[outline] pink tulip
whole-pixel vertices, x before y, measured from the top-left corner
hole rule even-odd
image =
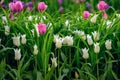
[[[83,13],[83,17],[86,19],[89,18],[90,14],[88,11],[84,11]]]
[[[16,1],[15,4],[15,8],[17,12],[21,12],[23,8],[23,5],[21,1]]]
[[[43,2],[39,2],[38,5],[38,11],[41,12],[45,11],[47,9],[47,5]]]
[[[17,1],[15,2],[10,2],[9,5],[9,9],[13,12],[21,12],[23,9],[23,5],[21,1]]]
[[[97,6],[99,10],[101,10],[102,11],[108,9],[105,7],[109,5],[103,1],[100,1]]]
[[[38,25],[38,30],[39,34],[45,34],[46,32],[46,24],[40,23]]]
[[[14,2],[10,2],[9,5],[9,9],[14,12],[16,11],[15,8],[15,3]]]
[[[104,18],[102,19],[107,19],[108,17],[105,11],[102,16]]]

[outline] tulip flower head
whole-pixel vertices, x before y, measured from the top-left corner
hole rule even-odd
[[[90,46],[93,44],[92,35],[91,37],[88,33],[87,37],[87,41]]]
[[[83,14],[83,18],[85,19],[89,18],[90,14],[88,11],[84,11]]]
[[[13,39],[13,44],[18,47],[20,46],[20,36],[15,37],[11,38]]]
[[[95,53],[99,53],[100,52],[100,48],[99,43],[94,43],[94,51]]]
[[[109,7],[110,6],[106,3],[104,2],[106,1],[100,1],[97,6],[98,8],[98,10],[102,11],[108,9]]]
[[[36,55],[38,54],[38,48],[36,44],[35,43],[34,48],[33,54]]]
[[[45,34],[46,32],[46,24],[40,23],[39,23],[37,27],[38,27],[38,30],[39,34]]]
[[[22,44],[26,44],[27,40],[26,39],[26,34],[22,35],[21,34],[21,39],[22,37],[21,42]]]
[[[102,16],[104,18],[102,19],[107,19],[108,17],[105,11]]]
[[[20,60],[21,56],[21,54],[20,49],[14,49],[15,55],[15,60]]]
[[[38,5],[38,11],[41,12],[45,11],[47,9],[47,5],[43,2],[39,2]]]
[[[111,50],[112,49],[111,42],[112,44],[111,40],[106,40],[105,45],[105,46],[107,50]]]
[[[83,58],[86,59],[88,59],[89,56],[88,51],[90,49],[83,48],[85,49],[82,49],[83,54]]]
[[[10,2],[9,5],[9,9],[13,12],[21,12],[23,10],[23,6],[24,7],[22,2],[21,1],[17,1],[15,2]]]

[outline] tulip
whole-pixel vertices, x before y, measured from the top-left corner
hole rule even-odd
[[[62,46],[62,42],[63,42],[61,38],[58,38],[56,41],[56,45],[55,43],[56,48],[61,48]]]
[[[59,35],[54,35],[54,37],[53,42],[56,43],[56,42],[59,37]]]
[[[64,8],[62,6],[59,8],[59,12],[62,13],[64,12]]]
[[[57,58],[53,57],[52,59],[51,57],[52,65],[55,67],[57,67]]]
[[[73,37],[69,36],[65,36],[67,37],[63,38],[63,44],[65,44],[69,46],[73,46]]]
[[[83,54],[83,58],[86,59],[88,59],[89,56],[88,51],[90,49],[83,48],[85,49],[82,49]]]
[[[36,44],[35,43],[34,48],[33,54],[36,55],[38,54],[38,48]]]
[[[45,34],[46,32],[46,24],[40,23],[38,25],[38,30],[39,34]]]
[[[22,44],[26,44],[27,40],[26,39],[26,34],[25,34],[21,36],[22,38],[21,42]]]
[[[95,41],[98,41],[100,37],[100,36],[99,32],[93,31],[95,32],[92,32],[93,37]]]
[[[94,43],[93,42],[92,38],[88,33],[87,37],[87,41],[90,46]]]
[[[20,46],[20,36],[15,37],[11,38],[13,39],[13,44],[18,47]]]
[[[105,11],[102,16],[104,18],[102,19],[107,19],[108,17]]]
[[[83,14],[84,19],[85,19],[89,18],[90,14],[88,11],[84,11]]]
[[[91,19],[90,21],[93,23],[96,23],[97,17],[98,15],[95,14]]]
[[[21,54],[20,49],[14,49],[15,55],[15,60],[20,60],[21,56]]]
[[[5,30],[5,34],[6,36],[10,34],[10,27],[8,26],[4,26]]]
[[[62,0],[58,0],[58,2],[60,5],[64,2]]]
[[[95,53],[99,53],[100,52],[100,48],[99,43],[94,43],[94,51]]]
[[[103,1],[100,1],[97,6],[100,11],[102,11],[108,9],[108,7],[109,5]]]
[[[112,43],[111,40],[107,40],[106,39],[105,46],[107,50],[111,50],[112,49],[111,44]]]
[[[47,9],[47,5],[43,2],[39,2],[38,5],[38,11],[41,12],[45,11]]]

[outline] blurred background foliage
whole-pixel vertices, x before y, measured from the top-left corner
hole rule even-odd
[[[35,6],[37,7],[38,2],[44,1],[44,3],[45,1],[48,6],[48,12],[55,14],[54,13],[54,12],[57,13],[55,12],[60,10],[58,9],[62,6],[64,9],[64,13],[68,12],[69,11],[74,11],[75,12],[79,10],[80,8],[80,6],[83,10],[86,9],[87,11],[87,4],[91,4],[92,6],[92,10],[95,11],[97,10],[97,3],[101,0],[85,0],[85,2],[83,3],[79,2],[81,3],[76,3],[75,0],[63,0],[62,4],[60,4],[59,5],[58,0],[20,0],[24,2],[24,3],[31,2],[29,1],[36,2],[33,4],[37,4]],[[119,7],[120,3],[120,0],[104,0],[105,2],[109,4],[110,7],[109,12],[112,13],[113,13],[113,11],[117,10],[115,11],[120,12],[120,5]],[[4,5],[9,5],[7,4],[13,0],[4,0]]]

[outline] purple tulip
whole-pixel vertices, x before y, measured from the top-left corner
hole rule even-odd
[[[58,3],[61,4],[64,2],[62,0],[58,0]]]
[[[64,8],[62,6],[59,8],[59,12],[62,13],[64,12]]]
[[[31,7],[33,7],[33,3],[32,2],[28,2],[26,5],[26,6]]]
[[[18,1],[19,0],[13,0],[14,3]]]
[[[91,9],[91,4],[88,3],[87,6],[87,8]]]
[[[6,5],[2,5],[2,8],[5,9],[8,7]]]

